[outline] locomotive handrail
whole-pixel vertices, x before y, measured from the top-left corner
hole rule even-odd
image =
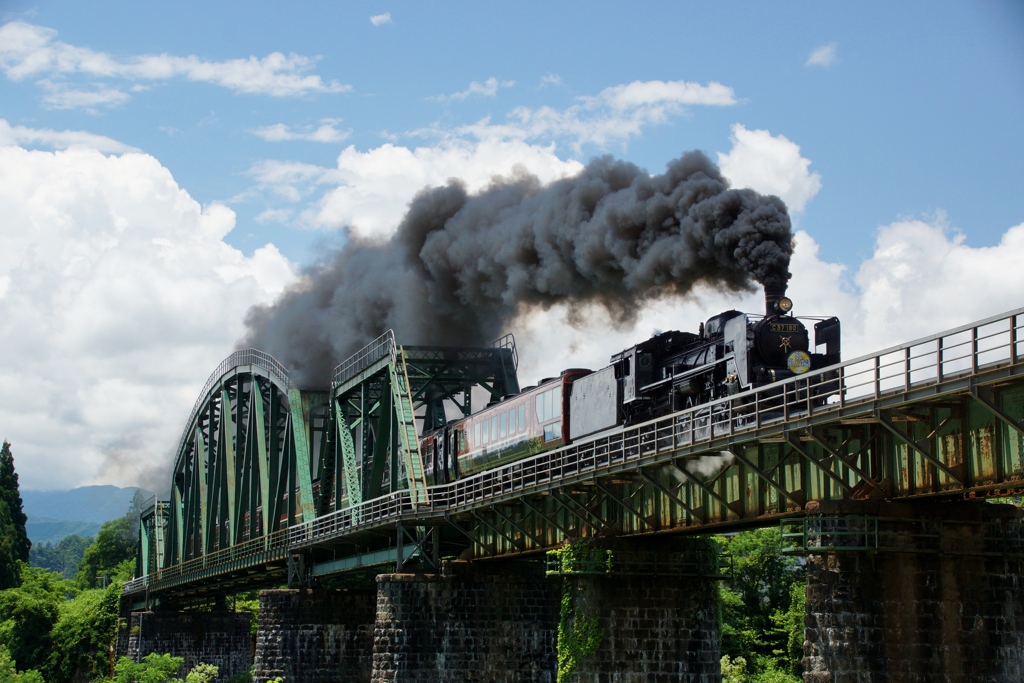
[[[981,372],[1019,366],[1024,352],[1024,307],[996,316],[701,405],[640,424],[621,428],[448,483],[429,487],[426,501],[414,505],[413,492],[404,489],[291,526],[268,537],[258,538],[133,580],[125,585],[125,591],[176,585],[213,571],[215,564],[282,557],[289,551],[363,530],[387,526],[401,520],[439,517],[531,493],[546,486],[563,485],[609,472],[659,461],[685,448],[696,454],[699,446],[726,443],[729,437],[789,423],[791,419],[807,420],[825,413],[851,409],[843,415],[870,415],[875,419],[879,398],[898,400],[912,390],[927,390],[930,396],[943,381],[956,380],[958,387]],[[372,357],[390,343],[393,351],[393,336],[386,334],[354,357],[355,361]]]

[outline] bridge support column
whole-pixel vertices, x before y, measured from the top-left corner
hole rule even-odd
[[[233,675],[247,673],[252,663],[252,649],[250,633],[251,615],[247,613],[225,612],[147,612],[131,612],[119,627],[117,653],[138,662],[149,653],[170,654],[184,659],[180,674],[182,678],[196,665],[202,662],[218,666],[218,681],[225,681]],[[126,638],[121,634],[122,630],[127,632]]]
[[[373,589],[357,590],[299,589],[295,590],[265,590],[260,592],[260,605],[253,681],[258,683],[281,676],[286,682],[347,683],[369,683],[371,676],[374,627],[377,594]]]
[[[577,682],[647,683],[651,681],[684,681],[688,683],[719,683],[720,675],[716,589],[713,576],[717,568],[714,550],[704,540],[688,539],[658,543],[648,540],[643,545],[615,543],[611,575],[600,575],[607,567],[567,567],[562,576],[546,576],[541,563],[450,565],[444,575],[379,575],[372,683],[423,683],[461,679],[483,683],[555,682],[558,673],[560,651],[577,659],[568,681]],[[585,642],[596,638],[596,647],[587,648]]]
[[[1024,680],[1024,563],[1022,558],[1020,511],[1012,506],[970,502],[906,504],[846,503],[820,505],[821,516],[810,516],[804,655],[804,683],[958,683]],[[825,553],[824,546],[847,548]]]
[[[373,683],[434,683],[438,681],[472,681],[492,683],[555,683],[555,641],[558,613],[558,595],[553,582],[545,578],[541,562],[504,563],[500,566],[454,563],[441,575],[390,574],[378,576],[378,599],[373,651]]]
[[[569,575],[563,579],[562,595],[569,597],[562,610],[563,632],[569,627],[580,635],[585,634],[589,624],[598,639],[594,652],[580,659],[568,680],[579,683],[602,682],[627,683],[658,682],[717,683],[721,681],[716,576],[718,572],[717,554],[706,539],[677,539],[669,542],[617,543],[612,546],[611,573],[605,576]]]

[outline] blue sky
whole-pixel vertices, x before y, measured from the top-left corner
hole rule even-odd
[[[385,133],[410,148],[435,142],[409,133],[434,125],[446,130],[487,117],[500,124],[515,107],[567,107],[610,86],[640,80],[718,82],[734,89],[738,105],[695,108],[647,128],[638,136],[574,150],[568,137],[550,136],[560,157],[584,160],[607,151],[656,172],[684,150],[726,151],[733,123],[781,134],[794,141],[822,179],[822,188],[800,221],[820,242],[824,257],[843,260],[869,255],[875,228],[899,217],[932,215],[939,210],[976,245],[989,244],[1020,218],[1024,204],[1024,137],[1019,134],[1024,97],[1024,11],[1010,3],[898,3],[734,5],[725,10],[708,3],[532,3],[300,3],[177,3],[160,7],[135,3],[7,3],[4,21],[19,20],[55,30],[58,41],[124,58],[150,54],[195,55],[210,62],[289,52],[316,59],[307,73],[350,87],[347,92],[312,92],[290,97],[240,93],[224,87],[177,78],[153,81],[66,75],[68,85],[148,88],[119,105],[47,110],[38,77],[0,81],[3,114],[12,125],[89,130],[155,155],[198,202],[228,201],[253,185],[247,171],[264,159],[295,160],[329,167],[345,145],[365,151],[386,142]],[[247,251],[273,240],[291,259],[306,260],[315,234],[253,221],[265,206],[264,201],[229,201],[240,220],[228,241]],[[265,142],[247,131],[276,124],[316,128],[327,118],[349,136],[341,142]],[[456,101],[430,101],[432,97],[460,92],[489,78],[515,82],[490,96],[472,96]],[[804,65],[815,48],[835,45],[835,63],[819,67]],[[375,27],[368,17],[388,12],[392,21]]]
[[[840,313],[848,323],[850,348],[862,352],[1024,303],[1024,282],[1014,266],[1024,247],[1024,96],[1024,5],[1018,2],[793,3],[415,3],[381,2],[219,3],[37,2],[0,0],[0,212],[9,218],[0,228],[0,382],[35,398],[0,397],[0,434],[12,439],[27,486],[42,489],[88,482],[132,483],[150,476],[127,465],[142,453],[164,463],[201,382],[241,335],[247,307],[272,300],[303,268],[350,233],[386,237],[416,189],[458,175],[474,189],[519,163],[546,181],[571,173],[596,155],[613,154],[656,173],[685,150],[704,149],[733,182],[786,198],[800,231],[793,287],[816,313]],[[656,325],[687,328],[720,305],[747,306],[710,294],[680,307],[650,312],[638,327],[597,343],[591,330],[571,330],[554,314],[522,323],[521,344],[566,349],[543,360],[526,350],[524,372],[541,375],[582,359],[592,365]]]

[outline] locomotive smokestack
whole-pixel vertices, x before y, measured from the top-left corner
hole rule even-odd
[[[777,314],[776,303],[785,296],[786,290],[785,286],[771,285],[765,285],[765,312],[766,316],[772,316]]]

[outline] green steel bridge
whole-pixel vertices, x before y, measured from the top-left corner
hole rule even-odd
[[[833,502],[856,500],[964,499],[1018,495],[1024,491],[1024,308],[794,378],[583,441],[445,484],[429,485],[417,434],[447,421],[446,408],[471,414],[474,398],[496,399],[518,392],[515,345],[507,338],[486,349],[402,347],[389,331],[336,369],[330,389],[300,390],[272,357],[256,350],[237,351],[217,368],[199,396],[179,443],[168,501],[153,501],[143,515],[136,578],[123,587],[132,605],[199,602],[248,588],[293,584],[378,565],[435,567],[441,558],[484,559],[540,554],[571,539],[601,536],[628,537],[672,533],[699,534],[813,518]],[[824,405],[810,397],[831,394]]]

